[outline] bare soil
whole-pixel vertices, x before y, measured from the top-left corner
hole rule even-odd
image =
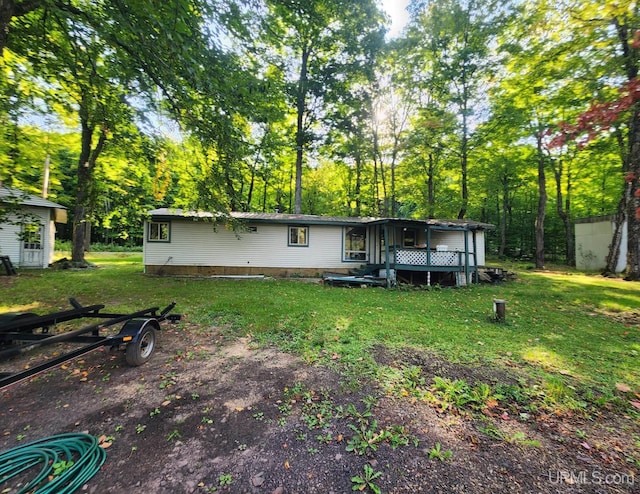
[[[383,474],[372,482],[384,493],[640,493],[639,453],[640,427],[636,419],[605,410],[589,416],[538,413],[524,419],[514,415],[514,409],[493,408],[480,416],[442,408],[408,397],[387,396],[372,382],[346,383],[341,375],[326,367],[308,365],[299,358],[273,349],[255,347],[249,339],[225,339],[218,328],[187,328],[166,326],[159,335],[158,345],[152,359],[141,367],[127,367],[122,353],[101,349],[30,380],[0,391],[0,451],[57,433],[86,431],[97,436],[108,435],[107,463],[81,490],[90,493],[188,493],[221,492],[244,493],[346,493],[354,491],[352,477],[363,474],[365,464]],[[435,356],[410,350],[391,352],[380,347],[375,357],[385,365],[419,365],[427,382],[434,376],[493,384],[514,382],[518,376],[499,369],[456,365]],[[372,403],[368,423],[372,430],[399,430],[409,443],[393,448],[390,441],[381,442],[361,454],[347,450],[359,424],[355,413],[345,413],[350,404],[363,415],[368,403]],[[490,428],[500,434],[486,434]]]

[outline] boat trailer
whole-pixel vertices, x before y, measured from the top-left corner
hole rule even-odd
[[[140,366],[150,359],[156,345],[157,333],[160,329],[160,323],[167,320],[174,323],[180,320],[180,315],[170,313],[176,305],[174,301],[161,311],[157,306],[128,314],[118,314],[101,312],[105,305],[97,305],[83,306],[71,297],[70,302],[73,308],[69,310],[42,315],[31,313],[8,313],[0,314],[0,363],[40,347],[60,343],[75,343],[83,345],[62,355],[47,359],[42,363],[18,372],[0,372],[0,389],[23,380],[101,347],[124,348],[127,363],[132,366]],[[49,330],[59,323],[84,318],[100,318],[101,322],[85,326],[75,330],[53,334]],[[107,328],[124,323],[117,335],[106,335],[100,332]]]

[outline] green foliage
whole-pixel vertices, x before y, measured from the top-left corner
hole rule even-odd
[[[53,470],[52,472],[54,477],[56,477],[60,475],[70,468],[74,465],[74,461],[68,460],[70,461],[60,461],[53,464]]]
[[[441,450],[441,445],[439,442],[429,451],[428,455],[430,459],[436,459],[440,461],[445,461],[449,459],[453,456],[453,452],[450,450]]]
[[[230,474],[220,474],[218,478],[218,484],[221,486],[227,486],[231,485],[233,480],[233,476]]]
[[[2,19],[3,69],[0,78],[0,181],[39,194],[45,160],[51,162],[50,199],[69,207],[70,218],[90,222],[94,239],[106,245],[140,246],[145,212],[159,206],[220,210],[290,211],[300,206],[306,213],[341,215],[397,215],[403,217],[454,217],[464,210],[467,217],[497,225],[487,236],[488,249],[501,257],[530,259],[535,248],[533,229],[539,197],[537,163],[541,155],[534,142],[541,132],[563,120],[575,121],[593,99],[616,100],[618,84],[638,72],[638,49],[629,49],[638,16],[630,7],[588,1],[569,6],[545,1],[526,2],[464,1],[413,2],[411,21],[399,39],[384,39],[382,14],[375,1],[319,0],[300,2],[269,0],[259,5],[186,0],[141,0],[127,3],[91,2],[30,2]],[[613,129],[591,137],[588,147],[576,142],[544,153],[548,200],[544,231],[548,260],[571,260],[571,219],[614,212],[622,194],[624,171],[638,161],[628,155],[632,114],[623,113]],[[58,233],[60,238],[71,237],[71,225]],[[77,219],[75,205],[86,207]]]
[[[350,479],[353,484],[352,489],[354,491],[364,491],[365,489],[369,489],[375,494],[381,494],[381,489],[373,482],[382,476],[382,472],[378,471],[374,471],[373,467],[367,463],[363,466],[363,475],[355,476]]]
[[[386,435],[385,431],[379,428],[377,420],[372,420],[369,424],[369,421],[358,424],[360,425],[349,424],[349,428],[355,433],[347,442],[346,450],[361,455],[367,455],[378,450],[378,444],[382,442],[386,439]]]
[[[501,430],[493,423],[489,423],[485,426],[478,427],[478,430],[483,433],[494,439],[507,442],[508,443],[517,444],[522,446],[535,447],[541,447],[540,441],[527,439],[525,433],[521,431],[517,431],[511,434],[505,432]]]

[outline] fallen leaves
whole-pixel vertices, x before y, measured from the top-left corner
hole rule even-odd
[[[625,383],[616,383],[616,385],[615,386],[618,391],[625,393],[630,392],[631,390],[630,386]]]
[[[98,446],[104,449],[105,449],[109,448],[112,444],[112,439],[107,436],[103,434],[103,435],[98,438]]]

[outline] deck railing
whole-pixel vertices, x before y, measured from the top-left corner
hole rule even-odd
[[[465,266],[465,261],[464,252],[456,251],[431,251],[427,257],[427,250],[418,248],[395,248],[390,254],[390,262],[397,264],[417,266],[460,267]],[[469,264],[474,266],[474,258],[473,253],[469,253]]]

